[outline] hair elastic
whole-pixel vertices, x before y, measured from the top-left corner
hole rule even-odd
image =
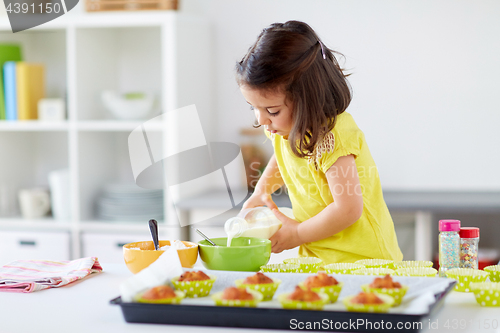
[[[318,41],[320,45],[323,58],[324,59],[326,59],[326,53],[325,55],[324,47],[321,41],[318,40]]]

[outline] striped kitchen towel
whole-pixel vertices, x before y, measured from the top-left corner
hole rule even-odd
[[[81,279],[93,273],[101,272],[102,268],[96,257],[89,257],[68,261],[30,260],[19,260],[0,267],[0,291],[17,292],[27,293],[55,287],[60,287]]]

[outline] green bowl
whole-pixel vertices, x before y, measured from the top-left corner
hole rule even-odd
[[[269,261],[271,254],[271,241],[267,239],[248,237],[233,238],[230,248],[226,246],[227,242],[227,238],[213,238],[212,241],[218,246],[212,246],[206,240],[202,240],[198,243],[200,258],[205,268],[212,270],[239,271],[259,271],[261,266],[265,265]]]

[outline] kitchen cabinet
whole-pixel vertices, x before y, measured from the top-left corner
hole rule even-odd
[[[159,12],[100,13],[63,16],[33,29],[13,34],[7,20],[0,21],[0,43],[13,42],[21,45],[25,61],[38,62],[45,64],[47,97],[64,99],[68,116],[64,121],[50,122],[36,120],[24,121],[0,121],[0,227],[0,231],[21,232],[28,230],[66,234],[69,238],[70,249],[68,257],[63,252],[58,259],[91,256],[116,257],[116,248],[96,247],[96,243],[117,242],[113,237],[99,239],[99,235],[121,234],[128,241],[149,239],[148,221],[107,221],[97,218],[96,201],[105,185],[113,183],[135,185],[128,152],[128,136],[137,126],[161,113],[171,111],[194,103],[200,112],[210,112],[210,29],[206,20],[175,11]],[[18,191],[24,188],[49,187],[48,176],[51,171],[69,169],[69,190],[68,201],[70,216],[63,220],[56,220],[51,217],[30,220],[22,218],[17,200]],[[156,100],[154,110],[147,118],[139,120],[117,120],[103,105],[99,95],[105,90],[154,93]],[[185,228],[180,228],[171,197],[173,193],[163,190],[164,219],[158,222],[160,231],[168,239],[187,239]],[[177,151],[180,142],[168,135],[177,124],[160,121],[150,127],[159,133],[164,151]]]

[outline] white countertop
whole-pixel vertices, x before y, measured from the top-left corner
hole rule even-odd
[[[29,294],[0,292],[0,333],[26,333],[30,332],[43,333],[73,332],[71,333],[90,332],[122,333],[131,332],[141,333],[156,332],[244,332],[280,332],[276,330],[264,330],[190,326],[181,326],[150,324],[133,324],[125,322],[119,306],[109,304],[109,301],[119,295],[119,285],[126,279],[132,275],[123,264],[107,264],[103,263],[103,273],[95,274],[79,282],[64,287],[45,290]],[[480,307],[476,302],[472,293],[461,293],[452,291],[445,300],[445,305],[435,318],[429,319],[433,326],[429,329],[429,322],[425,323],[423,332],[491,332],[500,333],[500,307]]]

